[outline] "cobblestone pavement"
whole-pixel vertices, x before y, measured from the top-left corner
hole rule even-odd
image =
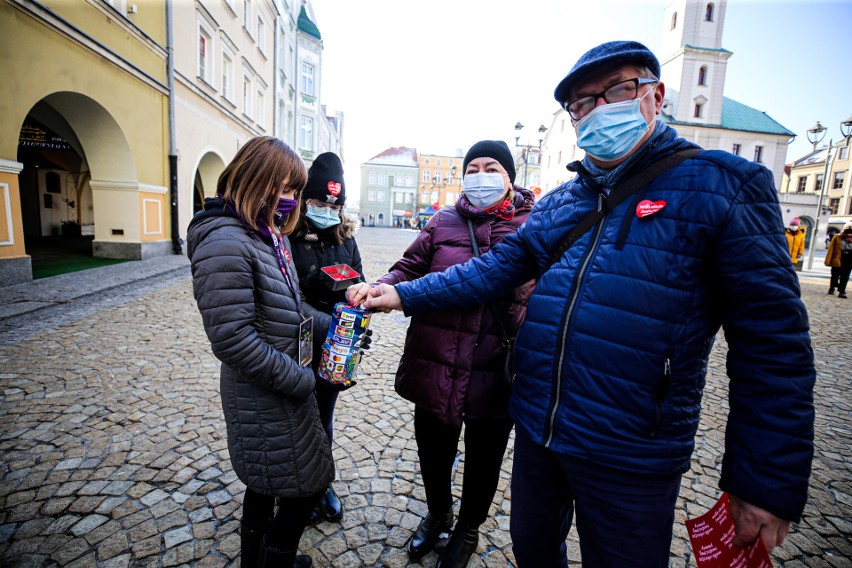
[[[44,297],[1,291],[0,330],[0,562],[1,566],[182,566],[215,567],[238,566],[240,505],[244,488],[230,467],[218,394],[217,364],[210,352],[193,299],[185,258],[146,272],[154,263],[123,264],[34,283]],[[321,523],[307,530],[300,546],[321,567],[401,567],[410,563],[402,548],[426,510],[412,427],[413,407],[393,392],[393,378],[408,321],[400,314],[374,316],[374,347],[363,362],[358,386],[340,396],[336,419],[335,454],[338,472],[335,488],[345,501],[346,513],[341,523]],[[811,272],[802,276],[803,294],[810,313],[818,371],[816,445],[810,500],[803,519],[773,556],[777,567],[852,567],[852,448],[850,399],[852,304],[825,294],[828,281]],[[711,357],[702,421],[691,469],[684,477],[677,512],[671,566],[695,566],[682,521],[706,511],[716,499],[727,408],[724,369],[725,346],[721,338]],[[513,444],[511,440],[490,520],[482,527],[480,545],[470,567],[515,566],[508,529],[511,506],[509,488]],[[410,230],[364,229],[358,236],[368,278],[379,277],[415,236]],[[576,535],[573,529],[568,542],[572,566],[580,566]],[[10,296],[17,302],[42,301],[35,311],[9,307]],[[455,475],[457,497],[464,463],[461,458]],[[431,552],[419,565],[433,567],[437,556]]]

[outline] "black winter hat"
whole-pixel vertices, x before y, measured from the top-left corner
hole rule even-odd
[[[612,41],[600,45],[591,49],[581,56],[569,73],[558,85],[554,92],[554,97],[561,105],[566,102],[576,82],[595,72],[617,64],[622,65],[636,63],[648,67],[656,78],[660,79],[660,64],[656,56],[646,47],[642,44],[634,41]]]
[[[513,156],[508,146],[505,142],[497,140],[483,140],[474,144],[468,151],[464,159],[462,169],[462,174],[466,173],[467,166],[471,161],[477,158],[484,157],[493,158],[507,171],[511,183],[514,183],[516,175]]]
[[[304,199],[312,199],[336,205],[344,205],[346,197],[342,163],[339,157],[330,151],[317,156],[308,171],[308,179],[303,193]]]

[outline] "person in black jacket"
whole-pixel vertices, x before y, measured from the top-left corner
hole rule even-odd
[[[321,272],[321,268],[345,263],[360,275],[359,281],[363,282],[361,257],[354,235],[358,227],[357,222],[349,219],[343,210],[346,194],[342,163],[336,154],[327,152],[317,156],[309,170],[307,184],[302,194],[301,213],[300,220],[292,239],[293,256],[299,278],[299,283],[308,303],[326,314],[331,314],[336,303],[345,301],[345,289],[334,291],[331,286],[332,281]],[[317,390],[316,395],[322,423],[327,435],[330,447],[333,440],[333,415],[339,392],[323,381],[318,381],[325,387]],[[312,523],[318,520],[320,515],[330,522],[339,521],[343,514],[343,504],[330,483],[311,519]]]
[[[194,295],[214,354],[221,362],[220,388],[230,457],[236,476],[246,485],[241,523],[241,566],[246,567],[306,568],[312,565],[310,557],[295,553],[309,516],[335,476],[332,455],[313,394],[317,378],[310,365],[315,347],[322,344],[331,318],[302,301],[287,236],[298,223],[299,194],[308,179],[303,161],[291,148],[275,137],[257,137],[247,142],[221,174],[217,186],[218,197],[206,199],[205,208],[194,217],[187,232]],[[314,342],[305,328],[312,322]]]

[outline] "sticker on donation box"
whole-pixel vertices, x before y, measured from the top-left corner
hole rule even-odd
[[[322,365],[318,373],[318,377],[331,383],[348,385],[352,383],[354,374],[361,357],[361,341],[367,330],[371,314],[366,310],[340,302],[335,305],[332,315],[332,319],[326,339],[322,347]]]
[[[312,328],[313,318],[311,317],[301,322],[299,332],[299,363],[303,366],[310,366],[313,352],[313,332]]]
[[[734,546],[735,529],[733,519],[730,512],[730,504],[728,494],[724,492],[718,502],[706,513],[699,517],[685,521],[696,563],[698,568],[772,568],[772,562],[761,538],[749,547]]]

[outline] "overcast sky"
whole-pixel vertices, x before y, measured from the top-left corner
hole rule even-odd
[[[514,123],[522,122],[521,142],[537,143],[539,124],[547,126],[558,107],[552,96],[553,89],[583,53],[597,44],[621,38],[642,42],[660,57],[665,0],[526,0],[508,3],[483,0],[366,0],[313,0],[314,13],[324,42],[321,99],[330,111],[344,111],[344,153],[347,183],[353,188],[360,184],[360,164],[391,146],[408,146],[424,153],[451,154],[481,139],[496,138],[514,144]],[[850,39],[852,0],[728,0],[722,46],[734,53],[728,61],[725,95],[766,113],[799,136],[787,152],[788,163],[810,150],[805,131],[817,120],[829,128],[828,135],[839,139],[839,123],[852,114],[852,45]]]

